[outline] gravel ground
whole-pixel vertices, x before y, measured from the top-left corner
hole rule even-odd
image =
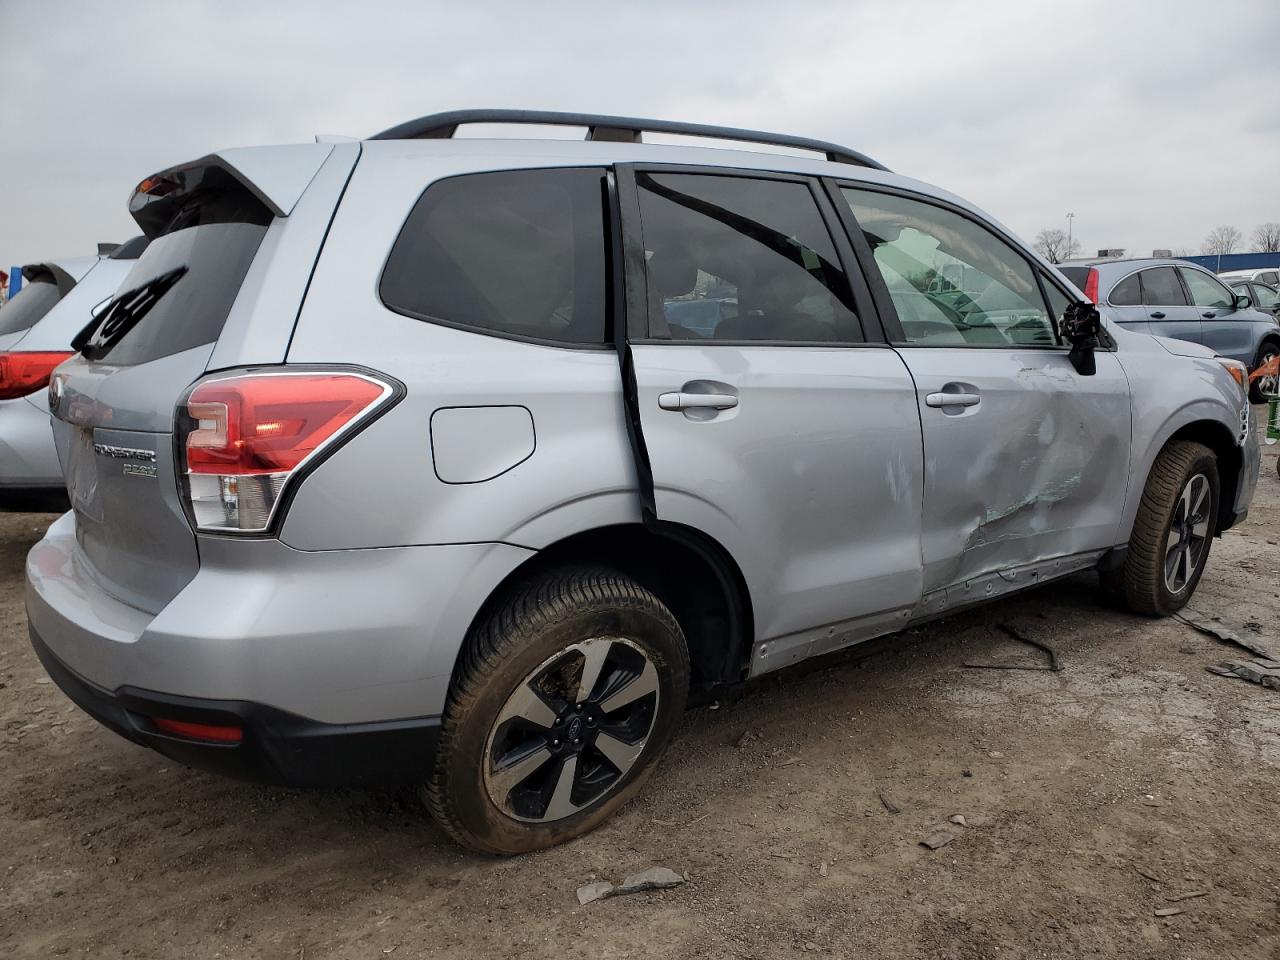
[[[95,958],[578,957],[1274,957],[1280,954],[1280,836],[1274,815],[1280,784],[1280,693],[1204,669],[1239,652],[1176,621],[1150,621],[1105,609],[1087,574],[774,676],[689,712],[678,740],[644,796],[591,836],[552,851],[505,861],[472,856],[451,845],[408,795],[263,789],[189,771],[98,728],[47,681],[27,643],[22,605],[22,557],[53,517],[11,513],[0,520],[0,957],[90,956]],[[1280,484],[1271,447],[1250,519],[1216,543],[1194,605],[1243,634],[1280,641]],[[655,866],[669,866],[689,878],[678,888],[577,905],[576,887]],[[965,669],[965,660],[1039,656],[998,629],[1006,623],[1058,650],[1062,672]],[[956,838],[933,852],[919,842],[942,829]]]

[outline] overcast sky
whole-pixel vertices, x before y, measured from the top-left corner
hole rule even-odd
[[[133,184],[151,172],[222,147],[311,140],[318,132],[363,136],[420,114],[467,107],[492,106],[618,113],[777,130],[840,142],[868,153],[893,169],[943,186],[977,204],[1030,240],[1042,227],[1065,227],[1069,211],[1085,252],[1115,246],[1148,256],[1154,246],[1199,249],[1206,234],[1218,224],[1234,224],[1248,237],[1258,222],[1280,220],[1280,3],[1275,0],[1037,3],[1029,0],[713,3],[343,2],[65,2],[0,0],[0,265],[92,252],[96,240],[121,241],[135,231],[124,206]]]

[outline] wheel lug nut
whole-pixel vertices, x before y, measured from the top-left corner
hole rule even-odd
[[[560,745],[560,741],[557,739],[553,739],[552,741],[552,745],[553,747],[557,747]]]

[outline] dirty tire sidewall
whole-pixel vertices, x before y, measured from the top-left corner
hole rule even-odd
[[[459,659],[446,708],[434,773],[424,793],[435,818],[456,841],[484,853],[510,855],[544,848],[570,840],[595,828],[638,793],[669,743],[686,705],[689,679],[688,655],[683,634],[674,616],[656,596],[626,576],[609,570],[580,568],[553,572],[519,587],[473,630]],[[659,674],[658,712],[643,753],[618,784],[598,802],[565,819],[548,824],[523,822],[512,818],[493,804],[485,786],[483,772],[490,729],[515,687],[544,661],[573,643],[597,636],[623,637],[642,648]]]
[[[1134,612],[1150,616],[1170,616],[1185,606],[1195,591],[1208,560],[1216,528],[1220,497],[1220,485],[1216,457],[1206,446],[1195,442],[1177,441],[1166,446],[1156,458],[1144,489],[1121,575],[1126,605]],[[1202,474],[1208,479],[1210,490],[1209,532],[1203,552],[1185,587],[1175,594],[1168,589],[1164,575],[1164,563],[1171,521],[1184,486],[1195,474]]]

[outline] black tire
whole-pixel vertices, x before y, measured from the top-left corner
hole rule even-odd
[[[1251,372],[1257,369],[1272,358],[1280,354],[1280,346],[1272,341],[1266,341],[1260,346],[1255,362],[1251,368]],[[1262,379],[1252,381],[1249,390],[1249,398],[1252,403],[1257,404],[1265,403],[1271,398],[1262,391]]]
[[[1219,501],[1219,480],[1216,457],[1208,448],[1198,443],[1179,441],[1168,445],[1157,457],[1146,482],[1123,565],[1115,570],[1100,573],[1105,593],[1121,598],[1128,609],[1136,613],[1157,617],[1169,616],[1182,608],[1194,593],[1207,561],[1215,530]],[[1202,541],[1202,548],[1194,558],[1188,553],[1185,576],[1174,575],[1172,585],[1165,573],[1169,544],[1183,493],[1197,476],[1203,476],[1208,483],[1208,505],[1195,515],[1207,517],[1207,532]],[[1179,543],[1187,535],[1180,532]]]
[[[673,614],[653,593],[621,573],[601,568],[567,568],[550,572],[520,586],[474,627],[462,650],[446,706],[434,772],[423,793],[433,816],[455,841],[483,853],[510,855],[547,848],[591,831],[637,794],[666,748],[685,707],[689,681],[688,653],[682,631]],[[559,686],[562,693],[579,680],[587,659],[576,653],[602,638],[611,640],[608,656],[635,657],[638,650],[657,673],[644,673],[657,690],[642,724],[651,724],[637,740],[640,752],[627,769],[604,762],[595,745],[609,727],[604,713],[598,712],[577,754],[571,771],[586,769],[604,770],[604,780],[583,780],[589,793],[599,782],[610,782],[605,792],[564,818],[531,823],[499,805],[491,794],[490,776],[496,776],[497,738],[513,724],[523,724],[523,717],[507,714],[514,697],[565,679],[578,663],[578,674]],[[533,751],[565,750],[570,740],[551,739],[550,728],[520,726],[521,737],[533,736],[542,744]],[[538,694],[541,705],[557,704],[557,729],[566,730],[561,719],[589,706]],[[557,753],[533,777],[556,779],[569,760]],[[600,667],[598,688],[627,671]],[[509,808],[517,791],[495,788]],[[551,797],[543,814],[551,814]]]

